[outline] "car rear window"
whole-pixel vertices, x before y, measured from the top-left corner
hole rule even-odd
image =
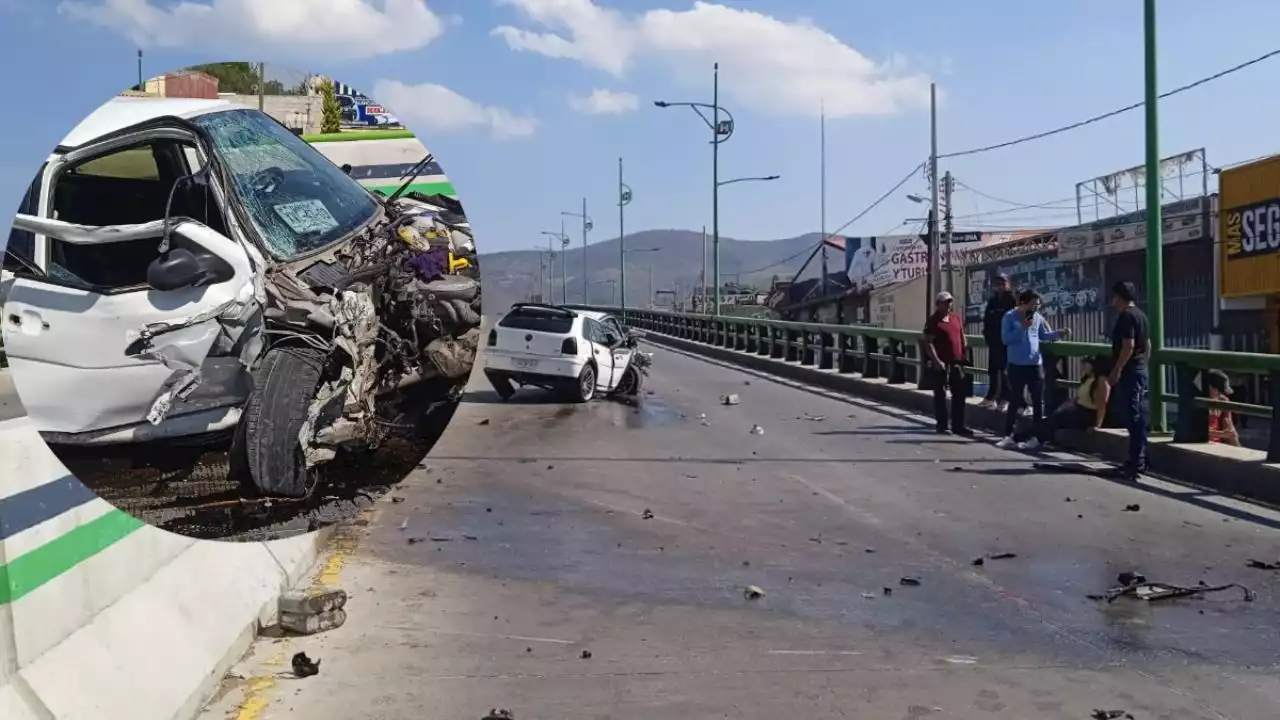
[[[573,324],[573,316],[552,311],[533,309],[518,309],[510,312],[499,321],[499,327],[547,333],[564,334],[571,332]]]

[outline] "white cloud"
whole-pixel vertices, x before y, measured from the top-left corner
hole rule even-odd
[[[592,0],[499,0],[517,9],[537,30],[504,25],[491,32],[506,41],[510,49],[575,61],[619,77],[639,60],[665,64],[674,80],[690,86],[690,78],[709,75],[712,63],[720,62],[722,91],[734,101],[776,114],[815,116],[824,103],[828,117],[893,114],[912,107],[928,107],[929,78],[907,70],[898,55],[878,64],[805,18],[787,22],[766,14],[698,0],[689,10],[652,10],[633,17],[599,6]]]
[[[637,110],[639,106],[639,99],[636,95],[625,92],[617,92],[605,89],[596,89],[588,96],[571,96],[569,102],[571,107],[578,112],[595,115],[614,115],[623,114]]]
[[[437,84],[410,85],[396,80],[383,79],[376,82],[371,96],[375,97],[411,129],[424,134],[462,131],[478,127],[488,128],[495,138],[504,139],[533,135],[538,125],[534,118],[517,115],[504,108],[483,105],[448,88]]]
[[[423,48],[442,35],[447,22],[428,7],[426,0],[312,0],[211,0],[207,3],[184,0],[162,6],[149,0],[63,0],[58,7],[59,12],[125,35],[141,47],[201,49],[229,57],[265,48],[284,53],[313,53],[342,59],[363,58]]]

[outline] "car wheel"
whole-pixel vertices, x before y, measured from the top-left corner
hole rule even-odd
[[[627,368],[619,385],[616,391],[618,395],[627,396],[635,396],[640,394],[643,382],[643,374],[632,365]]]
[[[594,398],[596,389],[596,373],[595,369],[592,365],[588,364],[583,369],[571,388],[571,399],[576,403],[584,403],[588,402]]]
[[[501,400],[509,400],[515,393],[515,389],[509,378],[499,374],[486,372],[486,376],[492,386]]]
[[[242,476],[261,494],[276,497],[303,498],[310,492],[309,475],[299,437],[322,375],[324,355],[310,348],[283,347],[269,350],[254,374],[254,387],[245,405],[236,435],[235,462],[243,468]]]

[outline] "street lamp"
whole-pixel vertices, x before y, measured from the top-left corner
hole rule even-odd
[[[653,264],[651,259],[648,266],[649,284],[649,297],[648,306],[651,310],[653,306],[654,291],[653,278]],[[635,253],[654,253],[659,252],[660,248],[637,248],[624,251],[624,266],[625,264],[625,255]]]
[[[591,285],[608,284],[611,286],[611,299],[610,304],[613,305],[616,300],[616,295],[618,288],[617,281],[610,279],[595,281],[591,283]],[[588,305],[589,303],[588,299],[584,297],[584,305]]]
[[[916,194],[907,194],[906,199],[917,204],[925,204],[929,206],[928,216],[926,220],[927,226],[926,232],[929,239],[928,244],[929,251],[926,272],[926,284],[925,293],[930,302],[925,306],[930,308],[934,294],[935,277],[940,271],[939,250],[936,246],[934,234],[934,228],[937,221],[937,215],[936,208],[932,200]]]
[[[560,213],[562,216],[579,218],[582,223],[583,257],[583,276],[582,280],[583,292],[583,303],[587,304],[588,270],[587,250],[588,240],[588,232],[594,227],[593,222],[587,214],[587,202],[585,196],[582,200],[582,213],[576,213],[565,211]]]
[[[546,249],[536,245],[532,249],[539,253],[538,295],[542,295],[544,289],[547,291],[543,301],[550,303],[553,290],[553,283],[554,253],[550,240]],[[547,283],[544,288],[544,277]]]
[[[564,231],[564,225],[562,220],[560,232],[550,231],[541,231],[542,235],[548,236],[548,245],[551,246],[552,239],[559,240],[561,249],[561,262],[562,304],[567,304],[567,268],[566,264],[567,254],[567,249],[570,243],[570,238]]]
[[[718,193],[721,186],[718,173],[718,149],[720,144],[726,141],[733,135],[734,121],[731,113],[718,105],[718,62],[714,64],[713,97],[711,104],[686,102],[678,103],[655,101],[655,107],[666,108],[682,106],[691,108],[703,121],[712,132],[713,160],[713,207],[712,211],[713,237],[713,272],[715,285],[714,304],[714,315],[719,315],[720,305],[719,258],[718,209]],[[704,114],[703,109],[712,111],[712,115],[710,119]],[[726,116],[726,120],[720,120],[721,112]]]
[[[625,237],[625,207],[631,202],[633,194],[631,189],[623,180],[623,160],[620,156],[618,167],[618,193],[619,227],[620,273],[619,288],[620,304],[624,317],[626,308]]]

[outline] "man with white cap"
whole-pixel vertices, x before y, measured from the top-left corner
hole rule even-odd
[[[954,433],[960,435],[972,435],[967,426],[965,414],[968,390],[963,366],[966,360],[967,346],[962,318],[954,310],[954,298],[950,292],[943,291],[936,296],[934,312],[929,316],[924,329],[923,345],[927,366],[922,369],[933,388],[934,409],[937,432],[941,434]],[[946,394],[949,388],[951,395],[949,409]]]

